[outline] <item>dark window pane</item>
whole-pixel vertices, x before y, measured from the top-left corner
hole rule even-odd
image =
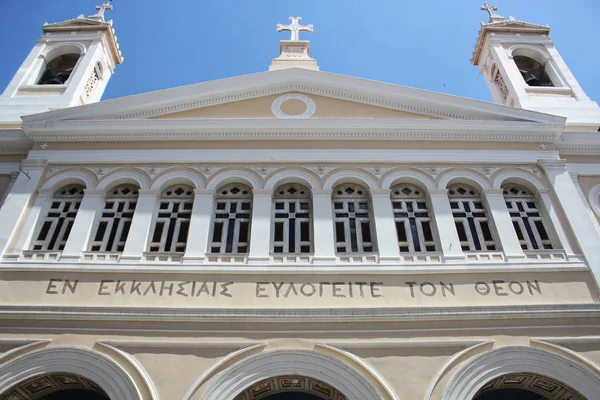
[[[549,240],[549,238],[545,228],[542,222],[543,221],[535,221],[535,225],[538,231],[539,235],[542,240]]]
[[[429,221],[423,221],[421,225],[422,225],[423,234],[425,242],[426,241],[434,241]]]
[[[397,220],[396,225],[398,240],[403,242],[408,240],[407,239],[404,223],[403,221],[398,221]]]
[[[247,242],[248,240],[249,227],[249,223],[245,221],[244,222],[240,222],[239,235],[239,242]]]
[[[275,246],[274,248],[274,252],[277,253],[282,253],[283,251],[283,247],[281,246]]]
[[[100,241],[103,239],[106,229],[107,225],[107,221],[101,221],[99,224],[98,229],[95,236],[94,241]]]
[[[212,242],[220,242],[221,240],[223,228],[223,223],[221,222],[215,222],[213,231],[213,235]]]
[[[524,240],[524,236],[519,224],[518,223],[517,221],[513,221],[513,226],[517,235],[518,239],[520,240]]]
[[[488,241],[492,241],[493,239],[489,226],[487,221],[480,221],[480,225],[484,240]]]
[[[157,222],[155,228],[152,240],[154,242],[160,242],[164,226],[164,222],[159,222],[161,221]]]
[[[276,224],[275,222],[274,240],[277,241],[283,241],[284,229],[284,224],[281,222],[277,222]]]
[[[364,222],[362,223],[361,224],[361,230],[363,242],[372,242],[371,234],[370,229],[370,223],[368,222]]]
[[[45,240],[48,234],[49,230],[51,226],[51,222],[46,220],[42,226],[40,233],[38,237],[38,240]]]
[[[301,236],[300,240],[303,241],[309,241],[310,239],[310,223],[307,221],[303,222],[302,221],[300,227],[301,229]]]
[[[129,221],[125,221],[123,225],[123,227],[120,238],[120,241],[125,242],[128,236],[129,231],[131,224],[131,222]]]
[[[456,227],[457,231],[460,241],[468,241],[468,237],[467,237],[465,229],[463,223],[459,222],[455,222]]]
[[[346,240],[345,236],[344,223],[342,222],[336,222],[336,241],[340,242]]]
[[[245,210],[246,211],[250,210],[251,206],[252,205],[248,202],[245,202],[241,204],[241,210]]]
[[[185,221],[182,221],[180,225],[179,235],[178,236],[178,240],[176,241],[186,243],[187,241],[189,226],[189,222]]]

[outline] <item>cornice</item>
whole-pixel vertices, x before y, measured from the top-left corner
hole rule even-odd
[[[316,309],[183,309],[120,307],[79,307],[23,306],[0,306],[0,319],[43,320],[76,320],[80,321],[99,320],[103,321],[172,322],[281,322],[317,322],[324,323],[347,322],[457,321],[466,320],[529,320],[539,318],[579,318],[600,321],[600,304],[562,304],[556,305],[501,306],[427,308],[423,307],[403,308],[338,308]]]

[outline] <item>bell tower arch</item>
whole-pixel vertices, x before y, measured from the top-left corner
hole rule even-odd
[[[567,129],[572,128],[596,131],[600,125],[600,107],[587,96],[556,48],[549,35],[550,27],[517,20],[513,17],[505,18],[496,13],[497,8],[486,2],[481,8],[489,13],[489,19],[487,23],[482,22],[471,62],[479,68],[496,103],[567,117]]]
[[[113,7],[108,2],[96,7],[96,13],[86,17],[82,15],[72,19],[56,23],[45,23],[42,28],[43,34],[38,40],[0,97],[0,105],[3,111],[1,120],[11,120],[20,121],[20,116],[56,109],[88,104],[99,101],[117,65],[122,63],[123,59],[112,24],[112,20],[105,20],[105,13]]]

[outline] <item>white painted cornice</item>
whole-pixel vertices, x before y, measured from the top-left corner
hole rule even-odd
[[[286,92],[295,91],[319,95],[446,119],[513,121],[531,121],[543,124],[559,125],[564,123],[565,119],[557,116],[444,94],[319,71],[313,71],[296,68],[265,72],[197,84],[121,98],[87,105],[22,117],[27,130],[31,123],[64,120],[125,119],[134,119],[147,118],[160,115]]]
[[[36,122],[27,124],[26,133],[33,141],[96,141],[111,140],[115,141],[140,140],[199,140],[304,139],[314,140],[325,139],[383,140],[431,140],[553,142],[560,136],[563,126],[557,125],[515,121],[416,120],[392,119],[207,119],[169,119],[163,120],[143,119],[139,120],[64,121]]]

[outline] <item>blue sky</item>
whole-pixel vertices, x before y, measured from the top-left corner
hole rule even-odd
[[[276,33],[276,23],[288,23],[288,15],[303,16],[302,24],[314,24],[314,33],[301,33],[301,38],[311,40],[311,55],[318,60],[321,70],[489,101],[491,97],[477,69],[469,62],[481,20],[487,21],[487,14],[479,9],[483,0],[227,0],[113,0],[114,10],[106,13],[112,19],[126,61],[117,68],[104,95],[107,99],[267,70],[271,60],[278,55],[279,40],[289,38],[289,33]],[[593,100],[600,101],[600,0],[530,0],[497,0],[498,14],[531,22],[550,25],[557,48],[586,92]],[[101,0],[3,0],[0,16],[0,33],[5,39],[0,46],[4,56],[0,66],[0,86],[4,89],[40,35],[42,23],[66,20],[81,14],[91,15]]]

